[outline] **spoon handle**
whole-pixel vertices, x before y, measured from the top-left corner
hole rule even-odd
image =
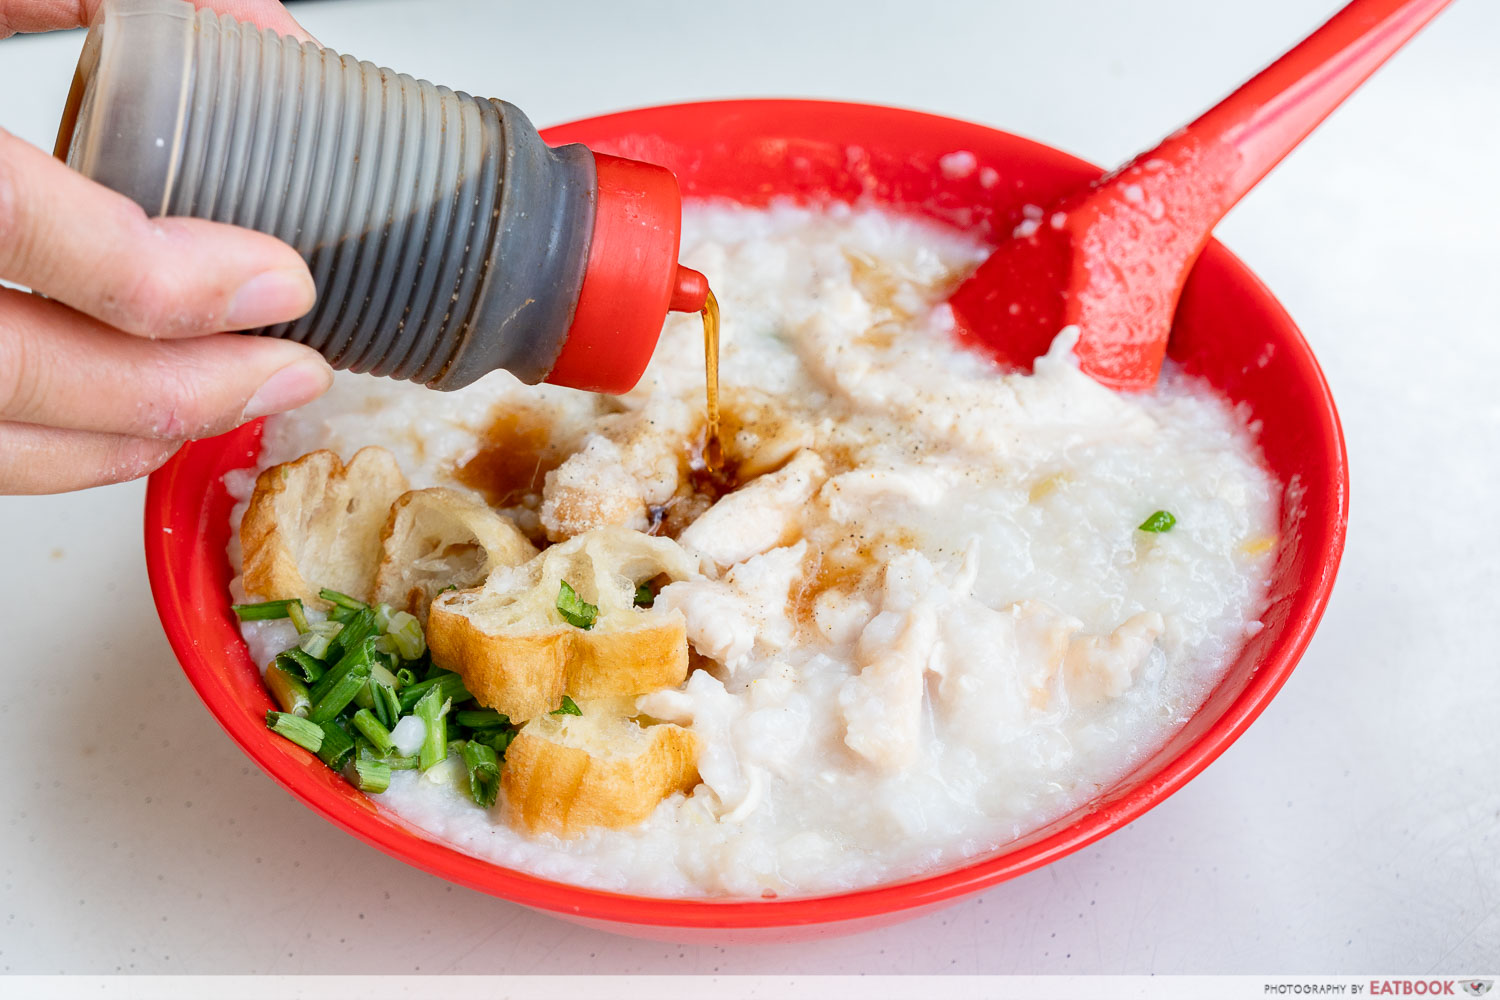
[[[1239,165],[1221,189],[1225,201],[1219,213],[1220,218],[1397,50],[1452,1],[1448,0],[1352,0],[1318,29],[1176,135],[1193,134],[1203,143],[1223,143],[1239,153]],[[1155,149],[1136,159],[1158,155]]]

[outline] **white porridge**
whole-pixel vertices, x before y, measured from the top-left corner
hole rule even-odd
[[[1208,388],[1168,368],[1156,392],[1132,397],[1105,390],[1075,368],[1066,331],[1031,375],[1004,374],[956,342],[942,299],[985,249],[934,225],[868,210],[698,207],[686,213],[682,260],[706,273],[722,304],[726,453],[739,464],[738,489],[719,498],[688,495],[683,462],[703,433],[702,331],[696,317],[672,317],[641,386],[616,399],[518,382],[502,372],[454,394],[343,373],[323,400],[267,422],[259,469],[326,447],[346,458],[367,444],[390,449],[412,487],[481,485],[534,542],[560,541],[606,523],[674,538],[697,572],[660,588],[654,607],[681,612],[694,667],[682,686],[640,696],[636,710],[695,734],[699,784],[665,799],[639,825],[563,838],[514,830],[455,786],[462,767],[397,772],[378,804],[476,856],[557,880],[657,896],[814,894],[896,880],[989,851],[1074,809],[1162,744],[1218,680],[1262,612],[1281,496],[1240,417]],[[244,623],[254,658],[265,665],[294,635],[286,623]],[[237,528],[254,475],[231,474]],[[1176,517],[1169,531],[1140,530],[1157,510]]]

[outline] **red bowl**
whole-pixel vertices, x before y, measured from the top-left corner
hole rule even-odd
[[[1169,356],[1251,411],[1268,466],[1286,486],[1266,627],[1247,644],[1205,703],[1157,753],[1086,806],[1004,847],[955,867],[874,888],[809,898],[716,900],[646,898],[553,882],[472,858],[383,812],[309,755],[266,730],[262,715],[272,705],[229,611],[228,517],[232,503],[220,480],[225,472],[253,464],[259,449],[259,423],[186,447],[149,480],[144,541],[150,580],[164,629],[190,681],[230,736],[267,772],[311,808],[382,851],[443,878],[590,926],[679,942],[808,938],[868,929],[915,916],[1055,860],[1123,826],[1184,785],[1226,749],[1259,714],[1293,670],[1325,607],[1343,549],[1347,516],[1347,465],[1338,417],[1321,370],[1296,326],[1262,283],[1219,243],[1211,242],[1192,274],[1177,314]],[[600,151],[656,162],[676,171],[687,197],[721,198],[756,206],[785,196],[803,203],[862,202],[936,219],[985,239],[1010,230],[1025,203],[1043,205],[1101,173],[1097,167],[1045,146],[975,124],[897,109],[825,102],[731,101],[650,108],[556,126],[543,134],[550,143],[583,142]],[[973,154],[977,169],[961,169],[965,158],[941,159],[957,150]]]

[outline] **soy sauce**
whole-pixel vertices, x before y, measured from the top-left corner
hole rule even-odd
[[[720,437],[719,383],[719,349],[720,313],[716,298],[710,289],[701,312],[704,334],[706,386],[706,435],[703,453],[703,461],[709,471],[719,471],[723,465],[723,452]]]

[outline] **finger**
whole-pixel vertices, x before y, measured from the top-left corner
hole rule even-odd
[[[312,307],[316,292],[307,267],[295,250],[271,236],[236,227],[195,219],[148,219],[135,203],[85,178],[33,146],[0,130],[0,277],[45,293],[126,332],[152,337],[173,337],[263,326],[295,319]]]
[[[131,480],[150,473],[164,463],[180,447],[181,442],[142,439],[120,435],[0,422],[0,494],[40,494],[64,492]]]
[[[249,419],[293,408],[320,396],[331,384],[332,372],[323,358],[302,344],[271,338],[225,333],[170,341],[153,341],[126,336],[60,304],[14,290],[0,289],[0,420],[169,440],[203,437],[221,433]]]
[[[102,0],[0,0],[0,39],[19,32],[38,32],[90,25]],[[194,0],[195,6],[202,8],[207,7],[245,22],[305,41],[311,38],[277,0]]]

